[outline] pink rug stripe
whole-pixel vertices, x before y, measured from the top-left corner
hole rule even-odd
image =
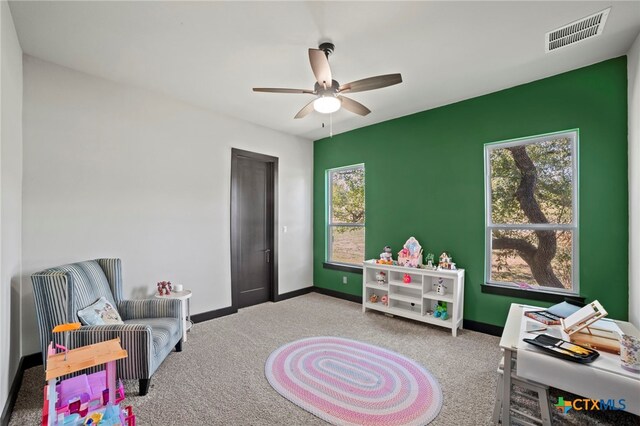
[[[277,349],[269,357],[265,366],[265,374],[272,387],[283,396],[302,408],[335,425],[427,425],[438,415],[443,403],[442,391],[436,379],[422,366],[400,354],[369,344],[339,337],[313,337],[292,342]]]

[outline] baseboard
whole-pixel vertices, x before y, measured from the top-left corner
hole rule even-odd
[[[0,425],[4,426],[8,425],[14,406],[16,402],[19,390],[22,380],[24,369],[23,367],[24,357],[20,359],[17,370],[11,385],[9,391],[0,419]]]
[[[231,306],[229,307],[219,309],[191,315],[191,321],[194,323],[198,323],[229,315],[237,313],[237,309]]]
[[[10,387],[7,399],[0,417],[0,425],[4,426],[8,425],[13,409],[15,405],[22,382],[24,371],[35,366],[42,365],[42,356],[40,352],[21,357],[14,377]]]
[[[321,294],[341,299],[361,304],[362,302],[362,296],[353,295],[333,290],[317,287],[313,287],[313,291]]]
[[[23,371],[36,366],[40,366],[44,364],[43,363],[42,354],[39,352],[28,355],[22,357],[23,361],[22,368],[23,366]]]
[[[471,320],[463,319],[463,328],[468,330],[480,332],[482,333],[500,337],[503,333],[504,327],[498,326],[491,324],[484,323]]]
[[[228,307],[219,309],[191,315],[191,321],[194,323],[198,323],[229,315],[237,313],[238,309],[232,306]],[[313,291],[314,287],[305,288],[282,294],[276,296],[275,301],[276,302],[282,301],[309,293]]]
[[[274,301],[277,302],[283,301],[288,299],[304,295],[310,293],[314,291],[314,287],[312,286],[278,295],[275,296]]]

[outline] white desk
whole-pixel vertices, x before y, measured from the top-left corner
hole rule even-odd
[[[640,374],[630,372],[621,368],[619,356],[600,351],[600,357],[591,364],[580,364],[556,358],[544,353],[539,349],[522,341],[524,337],[535,338],[536,334],[526,333],[524,329],[524,312],[528,310],[539,310],[543,308],[512,303],[499,346],[504,350],[505,358],[503,380],[504,380],[502,404],[503,424],[510,425],[511,359],[517,357],[517,376],[592,399],[626,399],[626,410],[640,416]],[[631,323],[615,321],[625,334],[639,335],[637,330]],[[550,326],[548,333],[561,337],[560,326]],[[568,336],[564,335],[563,339],[568,340]]]

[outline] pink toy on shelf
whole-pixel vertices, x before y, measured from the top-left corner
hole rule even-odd
[[[388,306],[388,294],[387,296],[386,294],[382,296],[380,300],[383,305]]]
[[[412,267],[417,268],[422,262],[422,248],[418,241],[412,236],[406,241],[404,246],[402,250],[398,253],[398,264],[402,266]]]

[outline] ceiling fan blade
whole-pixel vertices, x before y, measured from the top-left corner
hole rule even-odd
[[[327,88],[331,87],[332,83],[332,76],[331,71],[327,57],[323,50],[310,48],[309,51],[309,58],[312,70],[317,81],[322,88],[326,84]]]
[[[310,102],[306,105],[298,112],[294,118],[297,119],[305,117],[307,115],[314,110],[314,106],[313,104],[315,100],[314,98],[314,100]]]
[[[341,100],[342,106],[349,111],[364,116],[368,115],[371,111],[366,107],[360,103],[352,99],[348,98],[344,96],[337,96],[337,98]]]
[[[300,89],[275,88],[253,88],[253,92],[258,92],[279,93],[302,94],[314,94],[314,91],[310,90]]]
[[[339,87],[339,92],[358,92],[372,90],[381,88],[401,83],[402,79],[401,74],[391,74],[376,76],[344,84]]]

